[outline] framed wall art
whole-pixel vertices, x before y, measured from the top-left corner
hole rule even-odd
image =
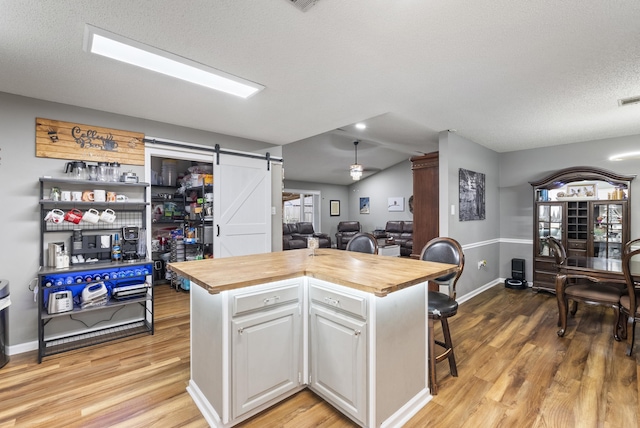
[[[485,174],[459,168],[459,221],[485,220]]]
[[[330,200],[330,216],[339,216],[340,214],[340,201],[338,200]]]
[[[391,212],[403,212],[404,210],[404,197],[389,197],[388,200],[388,211]]]
[[[360,197],[359,201],[360,213],[361,214],[369,214],[370,212],[370,202],[369,197]]]

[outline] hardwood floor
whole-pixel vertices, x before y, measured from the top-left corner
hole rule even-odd
[[[625,343],[615,342],[611,335],[612,311],[581,304],[575,318],[570,318],[565,338],[556,336],[557,308],[554,296],[496,286],[464,303],[450,322],[460,377],[450,377],[446,361],[438,364],[439,394],[405,426],[412,427],[639,427],[638,362],[639,346],[632,358],[625,356]],[[0,370],[0,427],[207,427],[206,422],[185,390],[189,377],[189,295],[171,290],[166,286],[158,286],[156,290],[156,331],[154,336],[140,336],[45,358],[40,365],[35,352],[12,356],[9,364]],[[239,425],[245,427],[349,427],[355,425],[311,392],[306,390]]]

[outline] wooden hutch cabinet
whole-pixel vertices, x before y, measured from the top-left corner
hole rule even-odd
[[[562,242],[569,256],[582,256],[621,259],[624,244],[630,240],[630,184],[636,175],[622,175],[606,170],[593,167],[573,167],[558,171],[538,181],[532,181],[534,199],[533,240],[533,288],[555,292],[555,279],[557,271],[553,255],[548,246],[546,237],[553,236]]]
[[[411,257],[415,258],[419,257],[424,246],[432,239],[439,236],[439,152],[435,152],[420,156],[411,157],[413,177],[413,244]]]

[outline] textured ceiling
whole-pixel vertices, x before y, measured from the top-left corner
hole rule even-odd
[[[283,145],[288,179],[348,184],[348,175],[338,172],[351,162],[353,137],[363,139],[362,163],[374,169],[387,167],[415,153],[433,151],[440,131],[454,128],[459,135],[500,152],[640,133],[640,104],[619,108],[616,99],[640,95],[640,1],[600,1],[426,0],[321,0],[305,13],[283,0],[194,0],[187,2],[160,0],[84,0],[0,0],[0,91],[201,129]],[[246,101],[83,52],[82,47],[83,30],[87,23],[265,85],[266,89]],[[365,132],[356,135],[351,124],[364,120],[369,126]],[[365,163],[367,145],[380,151]],[[298,166],[312,158],[314,165]]]

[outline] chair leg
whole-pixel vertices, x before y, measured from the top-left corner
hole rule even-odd
[[[572,303],[572,306],[570,312],[571,316],[574,317],[577,312],[578,306],[578,302],[574,300]]]
[[[442,328],[444,336],[444,341],[446,349],[450,351],[448,357],[450,369],[451,376],[458,377],[457,369],[450,332],[447,318],[442,318],[441,320]]]
[[[635,327],[636,323],[634,317],[629,317],[629,323],[631,323],[631,327],[627,332],[629,346],[628,344],[627,355],[627,356],[631,356],[633,350],[635,338]]]
[[[428,339],[429,355],[428,359],[429,373],[429,385],[430,391],[432,395],[437,395],[438,389],[436,379],[436,356],[435,349],[434,324],[434,320],[429,317],[428,322]]]
[[[625,337],[625,333],[622,320],[622,315],[620,310],[618,306],[614,306],[615,322],[613,328],[613,336],[616,341],[621,341],[621,339]]]

